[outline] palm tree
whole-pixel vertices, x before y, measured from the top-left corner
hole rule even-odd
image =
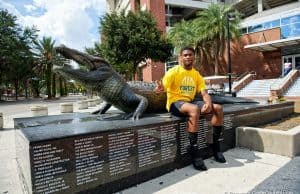
[[[231,7],[217,4],[211,4],[207,10],[202,11],[198,12],[197,17],[190,21],[184,21],[177,25],[173,28],[168,36],[176,47],[188,44],[192,45],[196,48],[197,58],[201,58],[202,61],[205,57],[209,64],[214,63],[215,75],[218,75],[219,59],[224,57],[224,54],[226,46],[226,39],[228,36],[226,28],[227,15],[235,15],[235,20],[231,21],[229,30],[232,39],[236,39],[241,35],[239,26],[240,20],[240,14]]]
[[[176,53],[177,53],[179,48],[181,48],[186,45],[192,45],[196,46],[195,43],[196,41],[197,43],[197,37],[195,36],[196,32],[193,31],[197,28],[193,27],[194,23],[191,21],[193,20],[187,21],[182,20],[184,21],[175,24],[173,28],[169,31],[168,35],[167,35],[170,40],[175,47]]]
[[[43,74],[45,73],[46,83],[46,87],[48,98],[49,99],[53,98],[52,97],[51,88],[51,82],[53,74],[52,69],[54,63],[55,63],[56,58],[55,49],[54,51],[55,40],[51,40],[53,39],[50,37],[43,37],[42,40],[37,40],[39,41],[35,42],[37,52],[36,54],[38,59],[38,63],[36,67],[35,68],[36,71]]]
[[[226,39],[228,36],[226,28],[227,16],[230,15],[234,15],[236,20],[230,21],[230,25],[229,29],[230,33],[232,39],[236,39],[241,35],[239,26],[240,20],[240,14],[232,9],[233,8],[229,6],[225,6],[217,4],[213,4],[206,10],[198,13],[198,17],[194,20],[195,26],[199,26],[199,39],[196,47],[200,47],[207,44],[210,46],[210,50],[211,56],[214,60],[215,68],[215,75],[218,75],[219,59],[223,57],[226,46]]]

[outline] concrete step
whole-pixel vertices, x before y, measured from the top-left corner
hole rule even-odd
[[[269,96],[270,92],[270,89],[271,85],[278,81],[277,80],[279,79],[268,79],[266,80],[254,80],[251,82],[245,87],[240,91],[237,94],[238,97],[249,96]]]

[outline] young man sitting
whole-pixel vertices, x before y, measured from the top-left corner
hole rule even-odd
[[[195,51],[193,47],[188,46],[181,49],[180,54],[180,58],[181,64],[178,65],[169,70],[165,75],[162,82],[157,82],[156,92],[161,92],[166,91],[167,95],[167,103],[166,107],[169,112],[176,116],[183,116],[188,117],[188,125],[187,129],[189,134],[189,139],[191,147],[190,152],[194,168],[198,170],[207,170],[207,169],[199,153],[197,141],[198,131],[198,121],[201,114],[205,114],[212,113],[212,118],[211,122],[213,126],[213,142],[212,147],[215,160],[222,163],[226,162],[226,161],[223,155],[220,151],[219,139],[223,128],[223,113],[222,106],[217,104],[212,104],[211,98],[207,92],[205,82],[203,78],[198,71],[193,68],[193,65],[195,61]],[[198,92],[203,96],[203,101],[194,101],[195,96]]]

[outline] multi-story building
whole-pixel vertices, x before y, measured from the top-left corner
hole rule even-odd
[[[258,78],[270,78],[279,77],[283,72],[284,63],[288,62],[292,64],[292,69],[300,69],[300,0],[204,0],[113,0],[107,0],[107,11],[120,11],[121,9],[132,10],[136,10],[138,4],[141,9],[151,11],[157,20],[159,28],[166,33],[175,23],[185,19],[191,19],[195,16],[196,12],[206,9],[212,3],[219,3],[232,5],[243,14],[243,20],[241,24],[243,35],[240,40],[232,43],[230,48],[232,65],[232,72],[238,75],[248,71],[252,71],[256,72]],[[163,75],[166,67],[161,63],[151,63],[151,59],[143,68],[143,76],[145,81],[150,81],[160,79]],[[204,64],[201,68],[202,75],[213,75],[213,68]],[[222,61],[219,72],[225,75],[227,67],[227,54]]]
[[[291,63],[293,69],[300,69],[300,1],[296,0],[255,0],[250,1],[240,1],[234,5],[240,12],[244,13],[245,17],[242,23],[242,29],[244,33],[242,40],[247,40],[241,45],[245,48],[240,52],[240,56],[235,55],[235,60],[238,60],[233,65],[237,66],[240,61],[245,61],[246,57],[246,63],[242,63],[246,68],[256,71],[261,78],[277,77],[283,74],[284,63]],[[251,57],[251,55],[258,56],[256,57]],[[250,67],[254,64],[254,68]]]

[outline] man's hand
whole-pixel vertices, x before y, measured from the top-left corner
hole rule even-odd
[[[202,113],[206,114],[211,112],[212,111],[212,107],[211,103],[205,103],[201,109],[201,115]]]
[[[162,82],[163,81],[160,81],[156,80],[155,84],[156,82],[156,86],[154,90],[157,94],[158,93],[164,92],[164,88]]]
[[[202,108],[201,111],[201,113],[210,113],[212,110],[212,104],[210,95],[208,94],[206,90],[202,90],[201,93],[201,94],[203,98],[204,103],[205,103]]]

